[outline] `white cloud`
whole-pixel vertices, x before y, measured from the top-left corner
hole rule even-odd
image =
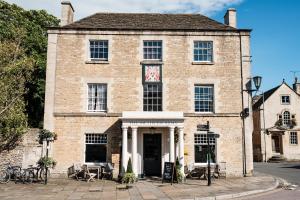
[[[71,0],[72,3],[75,10],[75,14],[76,20],[92,14],[96,12],[137,12],[172,13],[199,13],[210,16],[216,12],[220,11],[227,7],[236,5],[242,2],[244,0]],[[27,9],[44,9],[55,16],[60,17],[60,0],[6,0],[7,2],[16,4]]]

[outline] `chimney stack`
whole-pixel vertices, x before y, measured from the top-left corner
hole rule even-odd
[[[232,27],[237,28],[236,10],[237,9],[231,8],[229,8],[226,13],[224,17],[224,24],[228,25]]]
[[[298,82],[298,78],[296,76],[295,78],[295,84],[294,82],[293,87],[294,91],[300,95],[300,82]]]
[[[61,4],[61,20],[60,25],[63,26],[67,25],[73,22],[74,13],[74,9],[70,1],[62,1]]]

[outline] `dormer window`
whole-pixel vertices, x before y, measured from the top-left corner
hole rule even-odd
[[[282,95],[281,98],[281,104],[287,104],[285,105],[290,104],[290,96],[288,95]]]

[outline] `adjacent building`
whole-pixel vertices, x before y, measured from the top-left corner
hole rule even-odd
[[[251,97],[244,90],[250,74],[250,29],[236,29],[236,12],[233,8],[227,11],[224,24],[220,23],[200,14],[96,13],[73,23],[74,10],[70,2],[62,2],[62,15],[61,26],[50,28],[48,32],[48,48],[44,128],[57,133],[57,140],[52,144],[50,153],[57,161],[57,165],[53,173],[65,173],[73,163],[84,163],[95,165],[105,162],[110,162],[114,164],[116,175],[123,172],[127,166],[128,159],[131,158],[133,170],[137,176],[160,176],[163,171],[164,162],[169,161],[173,162],[178,158],[182,166],[190,165],[199,166],[207,166],[207,132],[200,128],[209,121],[211,131],[220,135],[219,139],[211,139],[213,154],[211,158],[212,163],[226,162],[227,176],[240,176],[252,173],[253,168],[252,139],[253,123],[252,118]],[[240,112],[248,110],[249,116],[241,117]]]
[[[291,160],[300,160],[300,147],[299,142],[300,128],[299,124],[300,120],[300,84],[296,78],[292,88],[284,81],[278,86],[267,91],[257,99],[253,106],[253,120],[254,124],[253,141],[254,161],[282,160],[286,159]]]

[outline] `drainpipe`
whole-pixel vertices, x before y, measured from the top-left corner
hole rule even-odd
[[[246,176],[247,168],[246,159],[246,155],[245,138],[245,120],[243,116],[242,117],[242,148],[243,170],[243,176]],[[244,81],[243,72],[243,63],[242,46],[242,38],[241,34],[239,35],[240,39],[240,55],[241,73],[241,89],[242,107],[242,112],[244,109],[244,101],[243,90],[244,86],[243,79]]]

